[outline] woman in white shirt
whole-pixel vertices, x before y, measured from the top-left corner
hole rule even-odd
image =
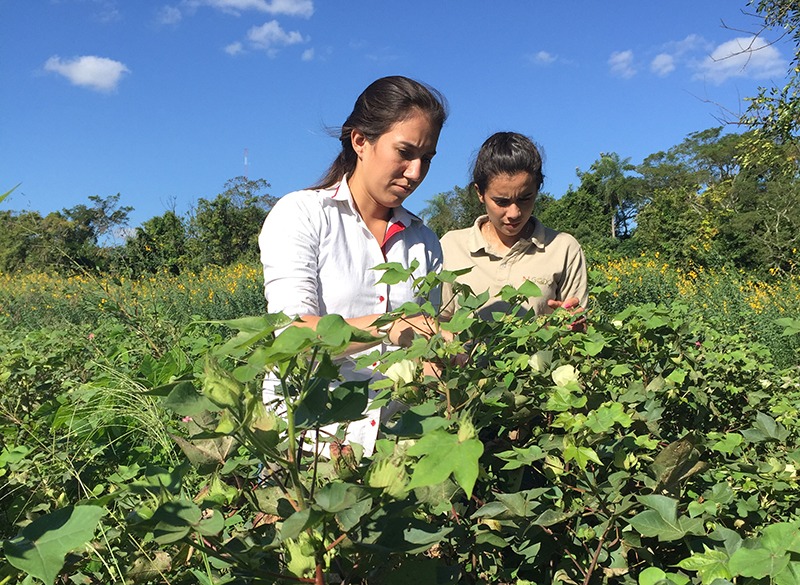
[[[436,326],[423,316],[395,321],[387,331],[379,331],[374,324],[379,317],[409,301],[420,300],[407,281],[393,286],[377,283],[383,273],[371,269],[384,262],[397,262],[408,268],[415,259],[420,263],[413,276],[421,276],[441,268],[442,252],[437,237],[418,218],[401,206],[425,178],[436,151],[439,134],[448,114],[444,99],[436,90],[406,77],[394,76],[377,79],[361,93],[340,132],[341,151],[316,187],[290,193],[279,200],[266,219],[259,237],[268,310],[301,318],[296,325],[314,327],[322,316],[340,314],[349,324],[375,334],[375,342],[354,349],[367,349],[385,341],[392,345],[407,345],[415,334],[430,335]],[[362,444],[371,453],[377,431],[379,413],[368,410],[366,419],[349,425],[348,439]],[[341,363],[341,375],[348,380],[369,379],[373,371],[356,370],[352,358]],[[266,380],[265,400],[276,395],[277,381]]]

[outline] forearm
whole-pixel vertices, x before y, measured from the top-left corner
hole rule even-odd
[[[358,342],[350,344],[345,353],[349,354],[371,348],[383,342],[399,346],[409,346],[417,334],[428,338],[438,331],[438,324],[436,320],[423,315],[416,315],[409,317],[403,317],[396,320],[389,326],[382,326],[378,328],[375,323],[384,314],[372,314],[345,319],[346,323],[356,328],[367,332],[374,336],[374,341],[366,342]],[[321,318],[315,315],[301,315],[294,325],[315,329]]]

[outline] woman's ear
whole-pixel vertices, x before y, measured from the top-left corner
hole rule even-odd
[[[364,150],[368,141],[364,133],[357,129],[353,129],[350,136],[353,149],[357,155],[360,160]]]
[[[484,196],[480,191],[477,184],[473,183],[473,187],[478,197],[479,201],[483,204],[485,203]]]

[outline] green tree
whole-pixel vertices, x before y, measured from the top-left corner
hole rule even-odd
[[[787,70],[787,81],[784,86],[760,87],[756,95],[748,99],[750,106],[740,121],[753,129],[784,144],[792,145],[797,158],[797,140],[800,129],[800,7],[795,0],[749,0],[748,5],[755,7],[757,15],[763,18],[763,28],[754,36],[760,36],[767,31],[778,30],[781,35],[790,37],[796,49]],[[759,49],[753,48],[745,50],[752,51]]]
[[[540,198],[537,215],[544,224],[560,231],[568,232],[578,239],[584,247],[597,250],[606,250],[620,247],[620,241],[629,237],[634,229],[636,215],[641,204],[641,187],[639,178],[632,174],[635,168],[627,159],[622,159],[615,153],[603,154],[593,163],[588,171],[576,171],[581,183],[577,189],[571,187],[560,199]]]
[[[43,216],[36,212],[3,212],[0,216],[0,225],[3,229],[0,240],[3,250],[0,254],[0,268],[6,271],[20,270],[46,272],[52,271],[69,272],[80,270],[104,270],[108,268],[111,255],[111,248],[99,245],[117,228],[126,225],[131,207],[119,207],[119,194],[105,198],[94,195],[89,198],[93,205],[82,204]]]
[[[4,272],[13,272],[22,270],[26,266],[27,259],[36,244],[37,235],[39,231],[38,227],[42,220],[41,215],[37,212],[25,212],[1,211],[0,216],[0,269]]]
[[[793,251],[797,246],[800,222],[796,164],[790,147],[756,132],[724,133],[722,126],[692,133],[682,142],[666,151],[650,155],[638,168],[647,197],[637,219],[635,241],[643,247],[660,252],[673,259],[683,261],[689,260],[705,264],[731,264],[737,267],[761,271],[769,269],[792,270]]]
[[[617,153],[601,153],[600,158],[592,164],[589,171],[577,173],[582,182],[579,189],[602,202],[603,215],[608,217],[609,228],[608,235],[611,239],[626,238],[630,236],[633,228],[633,222],[639,207],[639,184],[636,177],[629,175],[635,168],[628,158],[622,160]]]
[[[473,184],[463,188],[456,186],[451,191],[439,193],[429,200],[427,205],[420,213],[426,224],[440,237],[449,231],[470,227],[478,217],[485,213],[484,206],[480,201]]]
[[[245,177],[237,177],[226,182],[223,191],[212,200],[202,198],[198,200],[197,206],[188,221],[189,229],[189,240],[186,245],[191,258],[192,268],[200,268],[209,264],[224,266],[241,261],[254,261],[258,254],[257,238],[265,217],[277,199],[263,192],[270,184],[264,179],[250,180]]]
[[[143,223],[141,227],[137,227],[133,236],[126,241],[122,251],[123,263],[133,276],[139,276],[146,273],[156,273],[162,270],[166,270],[173,274],[179,274],[187,265],[187,232],[185,222],[174,211],[170,210]]]
[[[537,216],[544,225],[560,231],[570,233],[585,247],[604,250],[613,245],[608,235],[608,227],[610,220],[610,212],[601,199],[586,190],[570,188],[560,199],[541,200],[541,205],[537,204]]]

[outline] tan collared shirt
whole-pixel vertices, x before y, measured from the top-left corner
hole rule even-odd
[[[488,290],[491,299],[477,312],[481,318],[490,319],[493,312],[508,310],[508,305],[497,296],[505,285],[518,287],[528,280],[536,284],[542,292],[542,296],[529,298],[524,306],[538,315],[552,313],[546,302],[550,299],[565,300],[571,297],[578,297],[581,307],[587,307],[588,295],[586,264],[581,246],[573,236],[547,227],[533,217],[529,220],[533,225],[532,236],[520,239],[508,252],[497,251],[485,239],[480,228],[488,219],[487,215],[478,218],[472,227],[449,232],[442,237],[441,241],[444,257],[443,270],[455,270],[472,267],[471,271],[458,278],[458,282],[467,284],[476,295]],[[447,318],[457,309],[457,300],[450,285],[445,284],[442,293],[442,315]]]

